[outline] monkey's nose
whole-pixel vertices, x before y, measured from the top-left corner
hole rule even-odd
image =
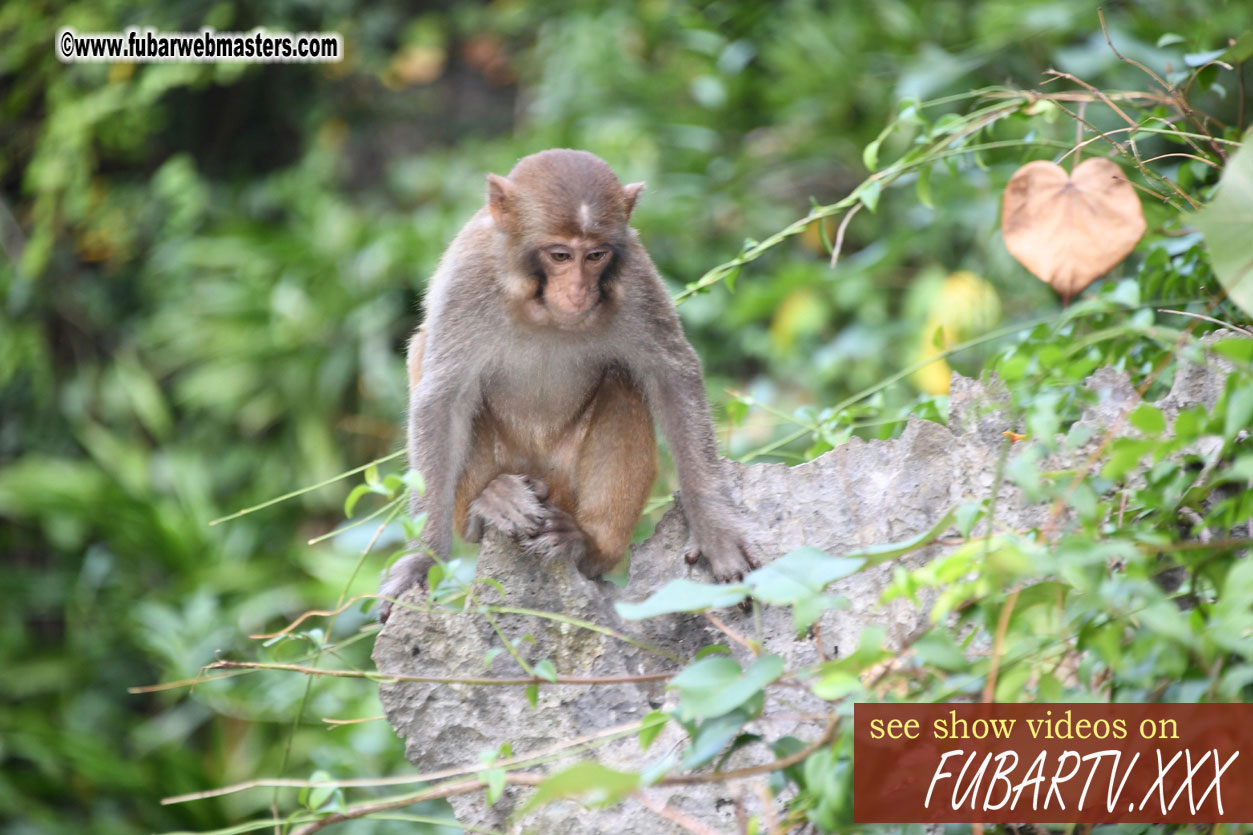
[[[571,315],[580,315],[587,312],[594,304],[596,300],[595,294],[586,288],[581,287],[569,290],[563,295],[561,307],[564,313]]]

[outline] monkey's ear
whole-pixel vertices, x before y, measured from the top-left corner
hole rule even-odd
[[[626,185],[623,189],[626,202],[628,220],[636,204],[638,197],[645,187],[645,183],[643,181]]]
[[[487,177],[489,210],[496,225],[503,230],[510,229],[514,211],[514,184],[508,179],[489,173]]]

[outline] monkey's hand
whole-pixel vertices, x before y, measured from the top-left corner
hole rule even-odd
[[[527,475],[503,474],[496,477],[470,504],[464,537],[469,542],[479,542],[488,524],[514,540],[521,540],[537,532],[549,510],[543,501],[548,495],[548,486],[541,481]]]
[[[729,507],[720,509],[712,520],[701,520],[704,524],[699,524],[689,515],[689,535],[684,551],[685,560],[690,565],[695,564],[702,555],[707,559],[716,583],[728,583],[741,581],[745,574],[761,566],[761,559],[756,547],[747,539]]]
[[[429,569],[435,562],[426,552],[411,552],[400,557],[387,571],[381,580],[379,594],[385,597],[398,598],[412,587],[418,585],[425,587]],[[378,617],[381,622],[386,622],[393,608],[393,603],[389,600],[383,600],[378,610]]]

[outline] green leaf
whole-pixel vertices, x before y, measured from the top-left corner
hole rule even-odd
[[[1228,159],[1215,198],[1196,215],[1195,223],[1202,233],[1210,254],[1214,272],[1231,300],[1247,314],[1253,315],[1253,247],[1250,243],[1249,230],[1253,228],[1253,143],[1246,143]]]
[[[488,805],[494,805],[502,795],[506,784],[506,771],[502,768],[494,768],[479,772],[478,776],[486,785],[486,794]]]
[[[719,654],[730,655],[730,650],[727,646],[720,644],[712,644],[702,648],[697,652],[692,660],[699,660],[709,655]]]
[[[331,782],[332,778],[330,774],[322,769],[314,772],[310,779],[313,782],[327,783],[327,785],[309,787],[306,805],[309,809],[316,810],[320,808],[328,801],[338,788],[338,785]]]
[[[968,670],[971,664],[946,631],[938,628],[929,631],[916,641],[913,647],[915,652],[924,663],[949,672],[956,672]]]
[[[407,539],[415,541],[420,540],[422,532],[425,526],[427,514],[423,512],[416,517],[412,518],[405,516],[401,516],[401,523]]]
[[[1253,454],[1246,454],[1237,457],[1229,468],[1217,474],[1215,478],[1215,483],[1246,482],[1253,482]]]
[[[522,811],[524,813],[557,800],[573,799],[590,808],[601,808],[613,805],[626,798],[640,787],[640,777],[634,773],[620,772],[595,762],[587,762],[574,765],[542,781]]]
[[[1239,430],[1253,428],[1253,385],[1246,385],[1234,391],[1227,401],[1227,419],[1223,427],[1223,436],[1228,439],[1233,438]]]
[[[957,510],[953,509],[948,511],[939,521],[928,530],[912,538],[895,543],[889,543],[865,548],[847,555],[847,559],[859,559],[865,562],[865,567],[871,567],[904,555],[927,545],[936,539],[946,530],[954,524]]]
[[[876,210],[881,190],[881,180],[871,180],[858,190],[858,198],[863,205],[873,213]]]
[[[701,723],[692,735],[694,741],[685,753],[680,764],[682,768],[693,769],[705,764],[719,753],[736,736],[743,725],[751,716],[747,711],[740,709],[725,715],[718,716]]]
[[[823,676],[814,683],[811,689],[814,694],[820,698],[830,701],[837,701],[861,690],[862,685],[858,675],[842,670],[833,670]]]
[[[543,659],[533,666],[534,675],[551,683],[556,683],[557,679],[557,672],[553,663],[550,659]]]
[[[1239,430],[1247,430],[1253,427],[1253,385],[1246,385],[1234,390],[1228,399],[1224,432],[1224,438],[1231,439]]]
[[[361,497],[373,492],[368,484],[359,484],[351,490],[345,501],[344,508],[344,516],[351,519],[355,507]]]
[[[846,597],[834,597],[824,594],[817,594],[798,601],[792,606],[792,612],[794,628],[798,637],[802,636],[807,633],[823,612],[835,609],[847,609],[850,604]]]
[[[895,128],[897,123],[895,120],[884,127],[874,140],[869,143],[863,150],[863,163],[868,171],[873,172],[877,170],[879,149],[882,143]]]
[[[791,736],[783,736],[770,745],[777,759],[785,759],[797,753],[806,747],[806,743],[801,740]],[[800,785],[801,775],[801,764],[797,763],[783,770],[783,775]]]
[[[1221,49],[1184,54],[1184,60],[1185,64],[1190,67],[1200,67],[1222,58],[1226,51]]]
[[[976,524],[983,516],[985,512],[985,506],[983,502],[969,502],[958,507],[955,511],[955,523],[961,536],[968,537]]]
[[[752,596],[764,602],[777,605],[793,604],[819,593],[831,582],[851,575],[863,567],[865,560],[842,557],[833,557],[816,548],[805,546],[792,551],[746,576],[744,583],[749,587]]]
[[[685,720],[703,719],[728,713],[743,704],[783,673],[784,659],[776,655],[766,655],[756,660],[747,670],[742,672],[739,663],[727,656],[711,656],[694,663],[672,679],[669,686],[680,690],[679,716]]]
[[[639,733],[640,749],[644,751],[648,749],[669,720],[669,714],[659,711],[652,711],[643,717]]]
[[[423,476],[419,471],[413,470],[407,470],[402,477],[403,482],[412,490],[420,495],[425,494],[425,486]]]
[[[917,198],[921,204],[928,208],[934,208],[934,204],[932,199],[931,178],[932,166],[928,165],[919,169],[915,186]]]
[[[1143,403],[1130,414],[1129,419],[1132,425],[1146,435],[1152,437],[1160,436],[1165,431],[1166,423],[1160,409],[1147,403]]]
[[[682,577],[671,581],[644,600],[638,603],[620,601],[614,604],[618,614],[627,620],[638,620],[659,615],[680,612],[694,612],[712,608],[720,608],[735,605],[748,596],[749,590],[744,584],[718,585],[699,583]]]
[[[526,686],[525,691],[525,696],[532,709],[537,708],[537,704],[539,688],[537,684],[531,684]]]
[[[1253,57],[1253,30],[1243,32],[1230,47],[1222,53],[1220,60],[1234,64],[1242,63]]]
[[[1253,361],[1253,339],[1246,337],[1234,337],[1220,340],[1210,346],[1210,350],[1222,356],[1241,362],[1248,362]]]

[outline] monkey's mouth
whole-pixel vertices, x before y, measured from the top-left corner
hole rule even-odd
[[[571,328],[587,323],[599,313],[602,301],[598,298],[590,304],[581,308],[565,308],[551,304],[541,299],[540,303],[557,326]]]
[[[576,328],[594,318],[600,313],[605,295],[603,288],[599,288],[588,294],[585,299],[574,301],[564,299],[550,298],[550,288],[541,282],[534,300],[552,322],[559,327]]]

